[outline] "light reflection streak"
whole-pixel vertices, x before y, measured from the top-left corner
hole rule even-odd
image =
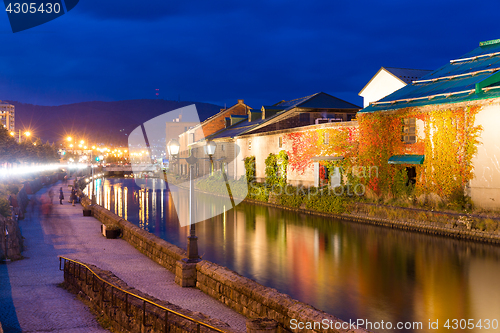
[[[144,221],[146,228],[146,230],[150,230],[148,229],[149,225],[149,191],[147,188],[145,192],[146,193],[144,201],[145,211],[145,221]]]
[[[128,187],[125,187],[124,190],[124,219],[127,220],[128,220]]]
[[[120,185],[120,187],[118,187],[118,196],[119,197],[115,198],[118,204],[117,212],[120,217],[123,217],[123,189]]]

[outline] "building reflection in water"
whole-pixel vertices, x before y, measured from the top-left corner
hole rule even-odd
[[[420,321],[426,325],[429,320],[444,322],[448,319],[500,319],[500,286],[497,282],[500,275],[500,247],[471,243],[354,223],[349,223],[262,206],[242,203],[232,210],[196,225],[200,253],[204,258],[227,267],[264,285],[272,287],[345,320],[362,318],[372,321]],[[96,185],[98,202],[104,202],[105,207],[114,207],[117,214],[171,243],[185,248],[189,227],[179,227],[179,219],[188,219],[187,192],[172,187],[171,191],[180,191],[175,205],[169,192],[149,180],[144,188],[137,187],[133,180],[107,179]],[[215,199],[207,195],[196,209],[214,210]],[[180,215],[174,208],[180,206]],[[114,196],[109,195],[113,186]]]

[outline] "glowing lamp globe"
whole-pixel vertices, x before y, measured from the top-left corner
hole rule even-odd
[[[216,143],[212,141],[208,141],[204,148],[205,154],[209,155],[210,156],[214,155],[216,148]]]
[[[169,155],[175,156],[179,154],[180,146],[179,142],[175,139],[171,139],[167,145],[167,147]]]

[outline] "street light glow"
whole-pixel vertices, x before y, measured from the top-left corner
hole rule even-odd
[[[73,141],[72,140],[72,137],[69,136],[65,139],[69,142]]]

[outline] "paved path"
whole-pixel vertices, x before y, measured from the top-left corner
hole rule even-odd
[[[105,239],[100,232],[100,222],[92,217],[82,217],[82,207],[78,204],[74,207],[65,200],[62,206],[54,199],[54,211],[50,218],[44,219],[37,216],[20,221],[26,249],[23,253],[26,259],[0,266],[0,320],[6,332],[108,332],[99,326],[86,307],[71,294],[57,286],[63,279],[63,274],[59,269],[58,255],[62,255],[95,265],[102,269],[111,271],[130,286],[155,297],[175,304],[190,310],[200,312],[228,323],[234,329],[245,331],[246,318],[205,294],[197,289],[180,287],[174,283],[174,274],[147,258],[125,241],[120,239]],[[69,190],[64,186],[65,198],[69,198]],[[58,193],[60,185],[53,186],[54,193]]]

